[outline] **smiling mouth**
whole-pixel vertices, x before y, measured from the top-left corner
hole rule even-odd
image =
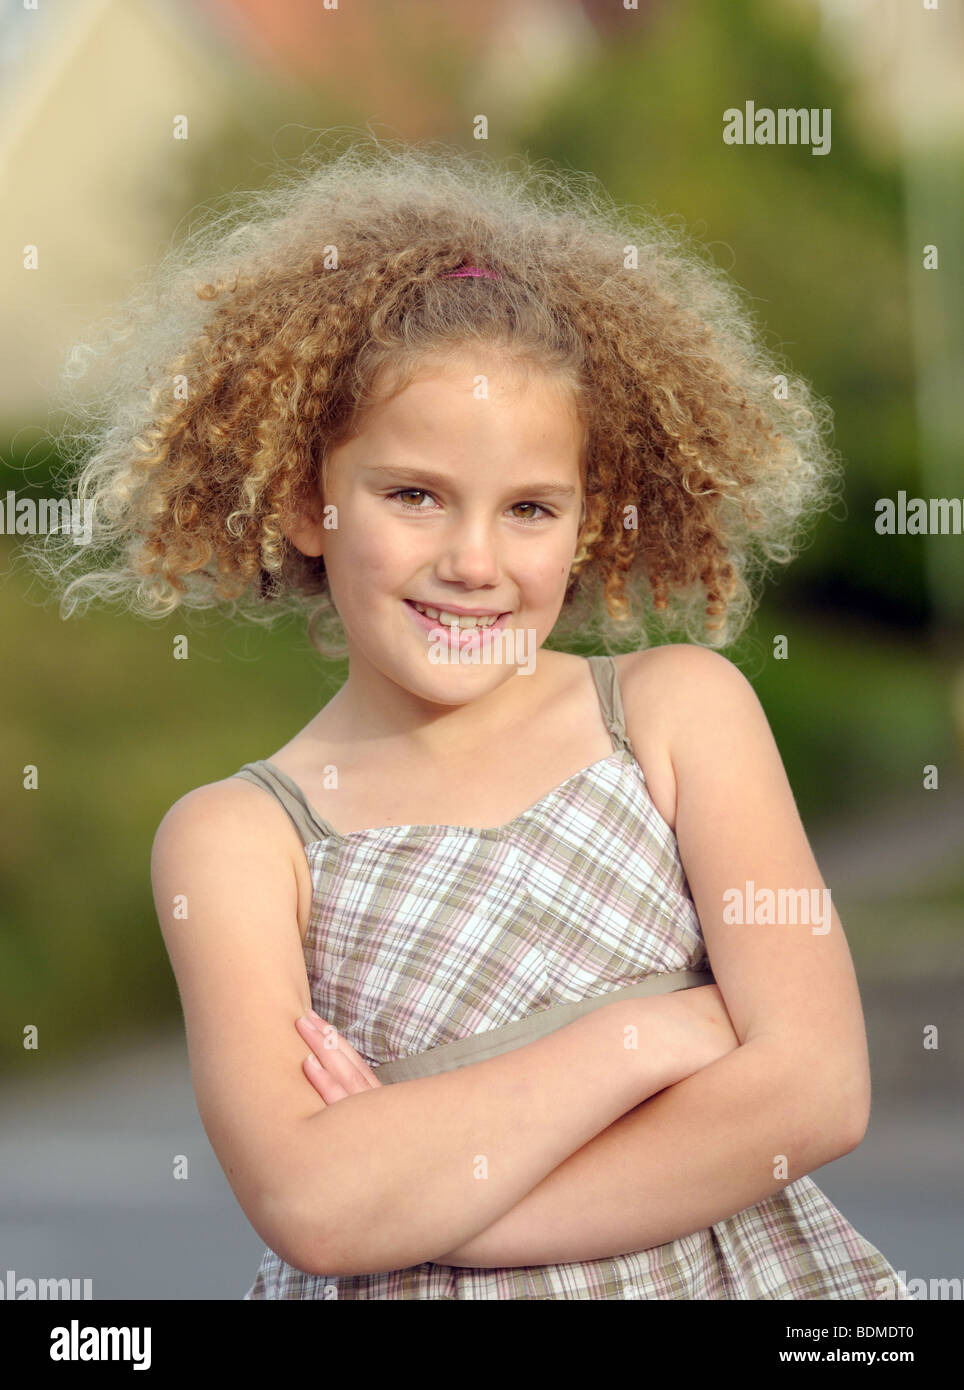
[[[444,609],[418,603],[409,599],[403,600],[427,621],[444,627],[461,631],[486,630],[500,624],[510,614],[506,612],[490,615],[460,615]]]

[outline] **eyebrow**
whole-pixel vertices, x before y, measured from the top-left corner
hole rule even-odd
[[[404,481],[424,483],[440,487],[450,486],[453,480],[430,469],[401,465],[370,466],[363,470],[366,474]],[[575,486],[546,481],[513,485],[511,492],[533,493],[564,499],[576,496]]]

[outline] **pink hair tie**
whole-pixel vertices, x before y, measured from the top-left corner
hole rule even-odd
[[[494,272],[476,267],[472,266],[445,273],[439,278],[480,277],[494,279],[500,278],[498,274]]]

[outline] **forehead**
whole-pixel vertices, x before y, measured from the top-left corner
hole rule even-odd
[[[558,376],[542,369],[530,359],[509,352],[494,345],[481,343],[474,347],[468,346],[425,354],[413,361],[386,365],[378,374],[376,386],[388,393],[411,385],[456,384],[482,376],[506,392],[523,392],[527,389],[565,391],[565,385]]]
[[[493,434],[510,428],[516,436],[550,439],[556,448],[568,446],[582,431],[575,395],[569,382],[539,369],[536,365],[511,359],[483,346],[476,351],[465,351],[458,355],[422,361],[403,373],[386,369],[376,379],[373,402],[364,415],[360,429],[380,432],[388,428],[416,435],[436,433],[441,426]]]

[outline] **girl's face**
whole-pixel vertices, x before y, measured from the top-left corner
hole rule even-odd
[[[518,636],[498,640],[495,652],[536,652],[551,632],[562,606],[580,525],[583,493],[580,472],[581,425],[568,390],[534,371],[526,374],[482,349],[453,363],[429,363],[401,393],[367,411],[359,433],[330,454],[323,504],[333,510],[334,529],[305,525],[288,533],[307,554],[323,554],[332,597],[347,633],[351,677],[390,680],[414,696],[438,704],[462,704],[496,689],[515,673],[521,657],[467,663],[430,661],[431,632],[439,621],[419,618],[412,601],[451,613],[466,610],[506,615],[498,625],[518,629]],[[526,648],[520,642],[525,629],[531,630]]]

